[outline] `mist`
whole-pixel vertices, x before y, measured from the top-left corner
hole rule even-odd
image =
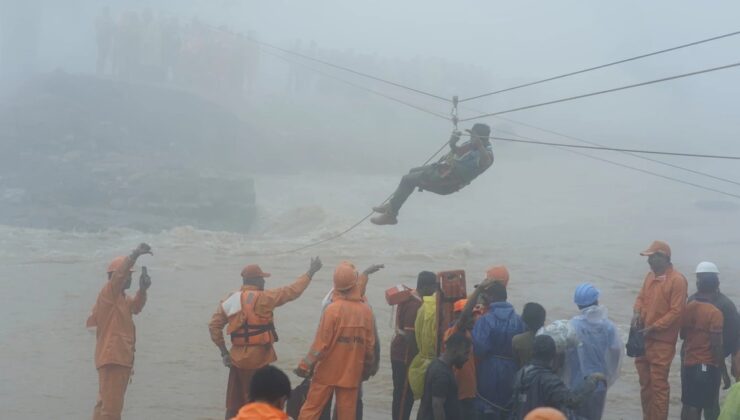
[[[300,299],[276,311],[278,366],[289,373],[308,350],[319,318],[318,304],[331,286],[331,271],[340,260],[351,260],[361,267],[382,262],[388,267],[373,278],[367,292],[379,325],[382,347],[380,373],[365,385],[365,419],[389,418],[391,377],[387,351],[392,335],[392,309],[383,302],[383,290],[401,282],[412,286],[419,270],[466,269],[470,291],[491,264],[506,264],[513,274],[508,296],[518,311],[528,301],[539,301],[548,309],[548,322],[573,316],[572,289],[584,280],[597,284],[622,334],[628,330],[632,304],[648,268],[638,253],[654,239],[665,239],[674,249],[676,266],[690,278],[698,261],[715,261],[726,280],[739,276],[740,172],[735,160],[650,155],[671,167],[618,152],[579,150],[493,140],[494,166],[452,196],[413,192],[394,226],[375,226],[366,222],[343,234],[395,190],[402,175],[434,156],[453,131],[451,102],[378,81],[382,79],[447,99],[462,99],[737,30],[738,2],[626,1],[611,4],[583,1],[535,2],[346,1],[158,0],[92,1],[0,0],[0,277],[10,289],[0,299],[4,314],[0,323],[0,369],[8,378],[0,387],[0,403],[13,418],[55,413],[57,419],[89,417],[97,390],[93,359],[94,339],[84,331],[83,323],[104,280],[107,261],[145,240],[154,247],[150,304],[135,320],[138,332],[136,377],[127,394],[125,418],[221,418],[227,373],[204,327],[220,299],[240,286],[239,272],[245,264],[258,263],[273,274],[272,286],[286,285],[307,269],[310,256],[321,255],[327,265]],[[479,121],[491,125],[493,136],[582,145],[582,140],[618,148],[739,156],[740,69],[728,69],[459,124],[461,130]],[[738,62],[739,36],[732,37],[459,104],[461,119]],[[639,384],[629,359],[607,402],[606,418],[639,417]],[[680,395],[677,360],[670,375],[674,395]],[[735,300],[740,286],[726,281],[722,291]],[[36,333],[54,323],[54,334]],[[670,413],[677,413],[681,404],[673,400]]]

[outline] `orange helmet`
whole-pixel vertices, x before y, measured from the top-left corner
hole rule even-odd
[[[467,299],[460,299],[456,301],[455,300],[453,308],[453,312],[462,312],[464,308],[467,303]]]
[[[508,286],[509,278],[509,274],[508,270],[505,266],[502,265],[498,266],[494,266],[488,269],[486,273],[486,279],[491,280],[497,280],[502,283],[505,287]]]
[[[528,413],[524,420],[566,420],[565,415],[561,412],[553,408],[545,407],[540,407]]]
[[[125,264],[127,256],[118,256],[113,259],[110,263],[107,270],[107,273],[112,273],[118,270],[122,266]],[[134,272],[136,270],[131,269],[130,272]]]
[[[354,266],[350,263],[346,262],[342,262],[336,267],[333,278],[334,285],[334,289],[338,291],[346,291],[352,288],[356,285],[358,278],[358,274]]]

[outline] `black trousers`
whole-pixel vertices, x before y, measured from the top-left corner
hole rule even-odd
[[[451,176],[441,177],[440,172],[441,164],[436,163],[425,166],[413,168],[407,175],[403,176],[397,188],[389,202],[391,214],[397,215],[404,203],[416,188],[421,188],[426,191],[441,195],[446,195],[454,193],[460,189],[462,185],[455,177]]]
[[[409,365],[399,361],[392,361],[393,396],[392,405],[392,420],[409,420],[414,402],[414,398],[407,378]]]

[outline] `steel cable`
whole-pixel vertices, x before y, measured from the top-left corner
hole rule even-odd
[[[733,32],[696,41],[636,56],[600,65],[547,78],[487,93],[459,100],[461,103],[518,89],[556,80],[596,70],[653,56],[713,41],[738,35],[740,31]]]

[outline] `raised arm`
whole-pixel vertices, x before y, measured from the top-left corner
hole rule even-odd
[[[275,308],[283,305],[296,299],[302,295],[310,283],[314,275],[321,269],[323,265],[319,257],[311,259],[310,267],[306,273],[302,275],[291,284],[287,286],[266,290],[262,293],[259,299],[255,305],[255,309],[258,315],[268,314]]]
[[[131,269],[141,255],[148,254],[152,255],[151,247],[145,243],[141,243],[137,248],[133,250],[129,256],[125,258],[124,263],[119,266],[112,274],[108,284],[109,288],[110,297],[114,299],[118,297],[123,291]]]

